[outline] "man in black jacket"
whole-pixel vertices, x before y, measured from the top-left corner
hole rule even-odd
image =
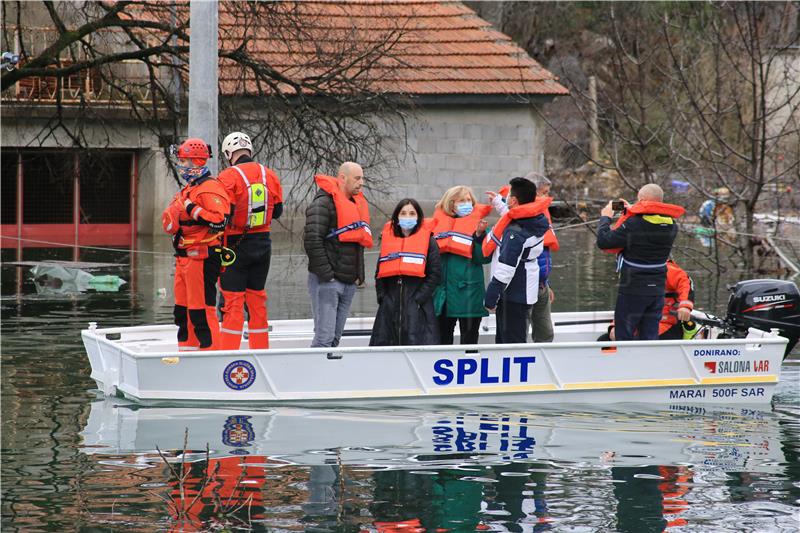
[[[309,277],[308,284],[314,321],[314,338],[310,347],[336,347],[341,337],[357,285],[364,282],[364,246],[356,242],[345,242],[335,235],[338,229],[336,204],[333,195],[321,188],[307,209],[304,233],[304,248],[309,260]],[[355,197],[360,195],[364,180],[362,167],[355,162],[345,162],[340,166],[337,177],[344,201],[356,202]]]
[[[637,205],[626,206],[627,212],[620,223],[611,229],[613,211],[611,201],[602,209],[597,234],[597,246],[604,250],[615,250],[618,255],[618,270],[620,278],[615,313],[616,340],[658,340],[658,329],[665,297],[666,266],[678,229],[675,220],[684,210],[678,206],[663,203],[663,191],[657,184],[648,184],[639,189]]]

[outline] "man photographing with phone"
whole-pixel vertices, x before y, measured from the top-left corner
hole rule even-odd
[[[597,234],[597,246],[604,251],[617,254],[617,270],[620,278],[615,313],[616,340],[656,340],[665,294],[667,263],[678,229],[675,220],[686,212],[682,207],[663,202],[663,190],[657,184],[645,184],[638,192],[637,202],[631,205],[623,200],[611,201],[602,209]],[[615,213],[622,214],[612,227],[612,219]]]

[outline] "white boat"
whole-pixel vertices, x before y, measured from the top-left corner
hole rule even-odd
[[[240,350],[178,352],[175,325],[99,328],[94,323],[81,333],[91,364],[91,376],[106,395],[123,397],[142,403],[206,402],[223,403],[292,403],[391,402],[435,404],[494,404],[498,402],[551,403],[606,403],[629,402],[655,403],[770,404],[778,380],[787,339],[772,331],[749,328],[746,338],[718,338],[721,331],[709,326],[709,338],[699,340],[594,342],[612,320],[612,312],[587,312],[579,313],[554,313],[555,343],[494,345],[494,315],[483,320],[479,345],[368,347],[372,318],[348,319],[348,329],[338,348],[309,348],[313,326],[310,320],[272,321],[269,350],[249,350],[245,340]]]
[[[602,462],[619,466],[650,464],[693,464],[693,471],[723,468],[727,471],[772,472],[773,465],[784,461],[778,417],[769,411],[728,406],[709,407],[677,405],[651,407],[626,403],[621,409],[581,407],[571,409],[539,407],[536,412],[484,410],[472,412],[444,409],[429,411],[407,408],[389,410],[276,406],[264,409],[173,407],[141,407],[116,398],[93,402],[82,436],[81,452],[91,455],[114,456],[115,460],[131,461],[123,455],[135,454],[143,468],[160,461],[156,448],[170,451],[170,458],[184,448],[184,427],[188,435],[186,461],[205,460],[207,446],[210,459],[241,455],[263,457],[267,466],[302,465],[330,465],[332,460],[346,464],[370,465],[375,468],[431,468],[468,463],[494,463],[500,461],[541,461]]]

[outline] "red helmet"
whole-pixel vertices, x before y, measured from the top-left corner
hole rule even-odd
[[[211,156],[209,145],[205,143],[202,139],[196,138],[189,138],[178,147],[176,155],[179,159],[189,159],[196,165],[204,165]]]

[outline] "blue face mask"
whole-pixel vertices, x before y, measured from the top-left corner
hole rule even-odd
[[[455,209],[456,214],[460,217],[464,217],[470,215],[473,211],[473,205],[470,201],[456,204]]]
[[[210,172],[207,166],[195,167],[186,166],[178,164],[177,163],[176,168],[180,177],[183,181],[187,183],[191,183],[196,180],[210,173]]]
[[[404,230],[411,230],[415,228],[417,224],[417,218],[399,218],[398,223],[399,227]]]

